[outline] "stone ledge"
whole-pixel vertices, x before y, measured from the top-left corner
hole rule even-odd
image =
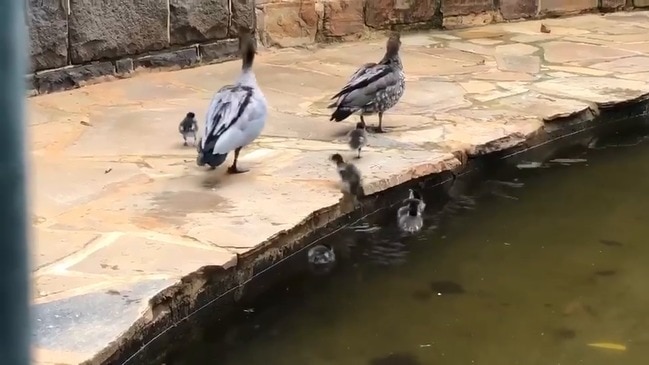
[[[487,158],[515,155],[542,146],[547,150],[548,144],[583,131],[597,129],[598,120],[614,117],[611,123],[646,114],[649,109],[649,92],[636,98],[615,104],[607,104],[605,117],[591,110],[555,119],[554,127],[547,129],[541,127],[526,133],[516,133],[475,146],[461,161],[457,158],[450,158],[442,164],[432,164],[415,166],[401,175],[376,182],[367,188],[373,194],[362,199],[362,209],[356,209],[341,202],[315,211],[293,228],[277,233],[251,250],[239,255],[236,265],[227,267],[204,267],[182,278],[179,282],[164,290],[151,299],[147,311],[123,336],[83,365],[104,365],[120,363],[138,352],[138,361],[160,361],[165,351],[170,351],[170,343],[194,326],[200,326],[206,322],[201,318],[224,318],[234,313],[235,306],[243,308],[274,285],[280,283],[284,275],[269,275],[263,280],[264,284],[256,283],[252,280],[263,272],[308,246],[315,240],[328,235],[336,229],[360,218],[362,212],[374,211],[392,206],[401,200],[406,186],[420,185],[426,182],[428,186],[438,185],[450,181],[449,170],[458,175],[469,170],[474,161]],[[196,313],[206,305],[210,305],[216,314]],[[171,332],[158,337],[160,331],[167,328],[173,328]],[[178,319],[185,319],[183,324],[177,325]],[[155,338],[160,343],[149,343]],[[591,138],[577,137],[581,141]],[[540,151],[548,156],[552,153]]]

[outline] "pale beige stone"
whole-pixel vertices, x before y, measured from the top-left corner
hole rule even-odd
[[[540,50],[537,47],[525,44],[509,44],[507,45],[500,45],[496,47],[496,54],[505,55],[512,55],[521,56],[530,55]]]
[[[531,74],[535,74],[539,72],[541,63],[538,56],[522,56],[510,54],[504,54],[496,53],[496,60],[498,65],[498,69],[502,71],[519,72]]]
[[[529,81],[534,80],[534,77],[528,74],[524,73],[517,72],[499,71],[491,71],[493,72],[482,73],[475,75],[475,78],[481,80],[507,81]]]
[[[99,237],[98,233],[78,231],[60,231],[48,230],[41,228],[37,228],[33,230],[33,256],[32,265],[34,270],[53,264],[60,260],[81,250],[87,245]]]
[[[553,41],[540,45],[545,49],[544,57],[547,62],[556,63],[562,63],[574,61],[578,61],[582,62],[606,59],[615,59],[634,55],[632,52],[600,46],[557,41]]]
[[[569,66],[559,66],[549,65],[544,67],[552,70],[561,71],[570,73],[574,73],[592,76],[602,76],[609,75],[610,72],[581,67]]]
[[[603,77],[573,77],[568,83],[564,80],[556,79],[549,80],[536,83],[531,88],[547,94],[563,97],[573,98],[585,101],[603,103],[607,104],[636,98],[647,93],[647,84],[643,82],[631,80],[626,80]]]
[[[481,45],[493,45],[502,43],[504,41],[497,39],[482,38],[478,38],[476,39],[472,39],[468,40],[472,43],[473,43]]]
[[[485,93],[495,89],[495,86],[491,83],[483,81],[471,80],[469,81],[459,83],[464,89],[467,93]]]
[[[604,70],[612,72],[621,73],[636,73],[645,72],[649,71],[649,57],[627,57],[629,58],[620,59],[612,61],[600,63],[589,66],[591,68]]]
[[[587,109],[590,106],[585,102],[573,99],[567,99],[541,94],[534,92],[516,95],[498,100],[496,106],[511,108],[515,110],[523,111],[539,117],[546,120],[551,120],[560,117],[565,117],[582,111]]]
[[[92,274],[121,275],[156,274],[173,274],[181,276],[191,273],[201,267],[210,265],[228,267],[236,264],[236,258],[235,254],[223,248],[192,245],[188,243],[184,244],[164,242],[148,239],[144,237],[126,235],[86,257],[76,265],[72,266],[70,270]]]

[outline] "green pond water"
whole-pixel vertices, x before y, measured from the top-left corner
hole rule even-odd
[[[471,365],[646,365],[649,361],[649,141],[632,134],[598,140],[593,149],[579,148],[551,158],[565,158],[570,160],[521,162],[518,167],[500,169],[485,183],[467,190],[463,195],[454,192],[463,183],[460,179],[450,191],[452,199],[439,210],[434,200],[428,202],[427,226],[420,234],[406,238],[397,232],[394,219],[382,219],[383,226],[368,224],[362,229],[350,229],[336,242],[337,266],[326,276],[307,275],[291,282],[262,304],[249,309],[242,320],[225,335],[191,344],[189,349],[166,360],[166,365]],[[623,345],[619,350],[589,346],[598,343]]]

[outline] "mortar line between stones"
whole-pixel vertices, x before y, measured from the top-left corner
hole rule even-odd
[[[170,23],[171,11],[170,6],[171,8],[170,0],[167,0],[167,37],[169,46],[171,44],[170,29],[171,25]]]
[[[78,264],[92,254],[108,246],[124,235],[122,232],[111,232],[106,234],[105,234],[92,242],[85,247],[78,251],[73,253],[57,262],[45,266],[35,271],[32,275],[41,275],[54,274],[63,272],[68,268]]]

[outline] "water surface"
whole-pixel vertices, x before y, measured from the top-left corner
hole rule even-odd
[[[649,182],[649,143],[635,137],[624,136],[593,143],[594,149],[577,149],[565,153],[553,162],[533,161],[497,172],[488,183],[469,189],[465,196],[451,191],[452,200],[440,212],[431,207],[425,230],[410,238],[398,234],[393,219],[383,220],[389,225],[362,232],[350,230],[335,242],[339,263],[329,276],[307,276],[294,281],[268,302],[250,309],[247,317],[225,336],[195,344],[182,355],[166,361],[167,365],[211,364],[228,365],[446,365],[476,364],[493,365],[625,365],[646,364],[649,357]],[[593,343],[611,343],[627,346],[623,351],[587,346]]]

